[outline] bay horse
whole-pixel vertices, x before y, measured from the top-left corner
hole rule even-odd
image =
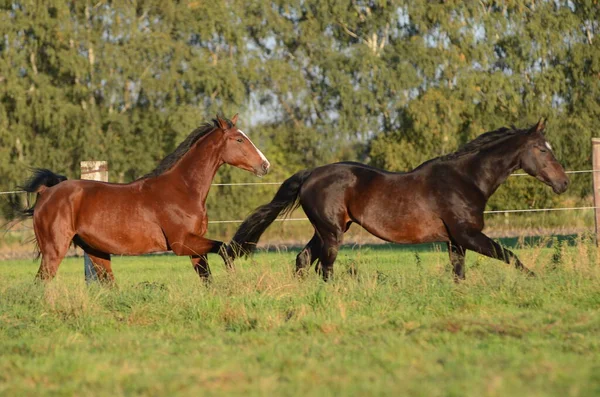
[[[190,256],[194,269],[201,278],[206,279],[211,275],[206,253],[219,253],[224,259],[225,243],[202,237],[207,230],[206,198],[217,170],[225,163],[251,172],[260,177],[268,172],[271,163],[243,132],[236,127],[237,114],[230,120],[219,117],[195,130],[150,173],[130,183],[119,184],[85,180],[69,180],[46,169],[38,169],[22,187],[26,192],[37,193],[37,200],[33,207],[24,211],[25,215],[32,216],[35,236],[42,259],[37,278],[44,280],[53,279],[72,241],[90,256],[101,281],[112,283],[114,279],[110,254],[137,255],[162,251],[171,251],[178,255]]]
[[[484,225],[483,213],[488,199],[513,171],[520,169],[551,187],[558,195],[566,190],[569,182],[562,166],[556,159],[548,142],[543,135],[544,123],[541,119],[535,126],[523,130],[503,128],[483,134],[453,153],[429,160],[407,173],[389,172],[355,162],[340,162],[298,172],[283,183],[271,202],[256,209],[239,227],[228,249],[228,255],[232,258],[252,252],[263,233],[279,214],[286,214],[301,205],[316,232],[296,258],[296,272],[300,273],[318,259],[322,268],[316,267],[326,281],[332,275],[334,262],[344,235],[352,223],[357,223],[372,234],[388,242],[409,244],[439,242],[446,242],[456,282],[465,278],[465,252],[469,250],[509,263],[513,260],[516,267],[529,274],[533,275],[511,251],[499,245],[482,232]]]

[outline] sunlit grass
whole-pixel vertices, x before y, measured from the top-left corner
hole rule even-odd
[[[131,258],[113,258],[117,287],[85,286],[81,258],[64,260],[56,280],[44,286],[32,284],[38,264],[30,260],[0,262],[0,394],[116,395],[135,394],[353,395],[596,395],[600,390],[600,315],[600,273],[597,248],[585,238],[572,247],[561,243],[549,248],[538,245],[517,251],[523,261],[539,274],[535,279],[526,278],[512,267],[472,253],[468,255],[467,281],[457,286],[452,280],[446,253],[399,251],[386,247],[342,250],[336,264],[334,282],[324,283],[311,271],[304,280],[292,276],[295,252],[261,253],[238,262],[235,274],[226,272],[219,257],[212,256],[213,282],[206,287],[199,280],[186,259],[167,255]]]

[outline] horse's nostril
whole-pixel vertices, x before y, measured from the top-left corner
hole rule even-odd
[[[263,171],[267,172],[270,166],[270,163],[267,161],[266,161],[262,163],[262,167]]]

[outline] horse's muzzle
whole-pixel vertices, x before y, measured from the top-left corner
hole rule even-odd
[[[267,174],[270,168],[270,163],[266,160],[257,168],[255,168],[255,175],[259,177],[261,177]]]
[[[569,184],[569,180],[570,179],[566,178],[565,179],[552,185],[553,190],[556,194],[560,194],[564,193],[567,189]]]

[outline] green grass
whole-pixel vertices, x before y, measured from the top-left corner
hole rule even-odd
[[[0,262],[0,395],[285,395],[366,395],[481,396],[522,395],[591,396],[600,394],[600,269],[597,247],[580,241],[575,247],[533,248],[518,250],[521,259],[540,275],[531,280],[505,264],[469,253],[466,283],[453,284],[445,252],[415,252],[386,249],[343,250],[337,260],[335,281],[325,284],[312,272],[305,280],[292,277],[294,253],[264,253],[238,262],[236,274],[226,273],[219,258],[211,256],[214,279],[210,286],[202,285],[186,259],[169,256],[114,258],[113,262],[118,288],[112,289],[84,285],[82,258],[63,261],[57,279],[45,286],[32,283],[38,264],[29,260]]]

